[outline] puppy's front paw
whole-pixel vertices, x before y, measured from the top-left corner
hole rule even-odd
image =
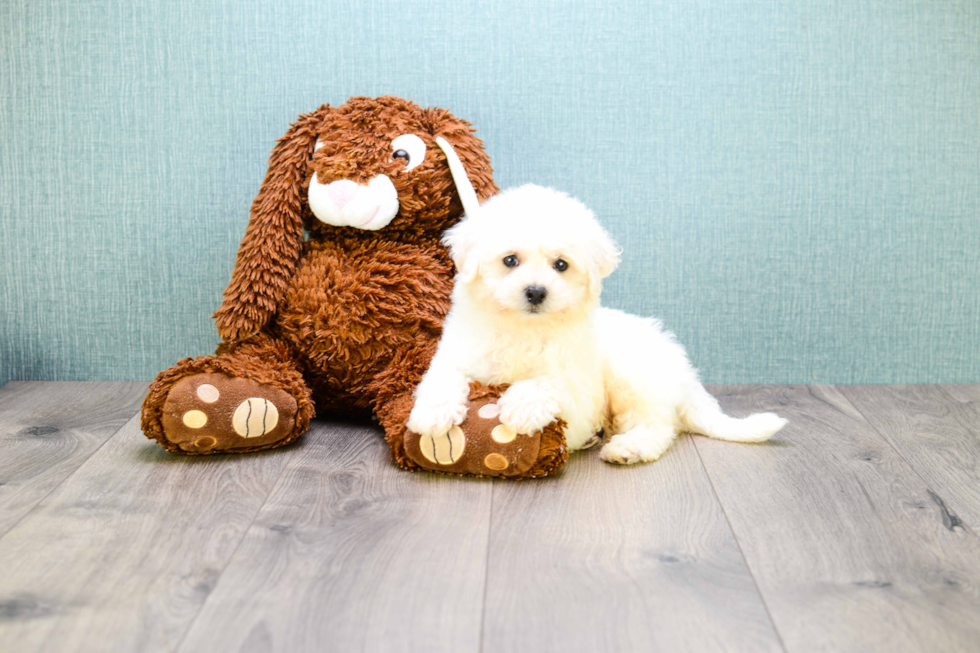
[[[498,403],[500,410],[499,418],[501,423],[520,434],[530,434],[541,430],[555,419],[560,412],[560,406],[557,400],[549,393],[543,389],[533,384],[523,385],[519,383],[510,387],[501,397]]]
[[[461,424],[466,419],[467,411],[467,403],[458,401],[446,400],[439,402],[421,404],[417,401],[410,415],[407,425],[408,429],[421,435],[431,437],[445,434],[454,426]]]

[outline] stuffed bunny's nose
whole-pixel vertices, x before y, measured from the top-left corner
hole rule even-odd
[[[329,197],[336,205],[338,209],[344,206],[354,197],[358,190],[358,186],[355,182],[348,180],[338,180],[327,185],[327,192]]]
[[[383,174],[375,176],[367,184],[360,184],[349,179],[342,179],[327,183],[320,183],[316,171],[310,179],[308,198],[310,210],[321,223],[341,227],[350,227],[372,231],[384,228],[397,215],[400,205],[397,191],[389,177]]]

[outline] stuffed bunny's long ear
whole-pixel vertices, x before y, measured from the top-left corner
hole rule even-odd
[[[479,209],[479,202],[475,191],[463,164],[450,143],[440,136],[436,138],[436,143],[443,151],[446,156],[454,182],[466,215],[474,215]]]
[[[213,316],[220,336],[226,341],[243,340],[263,328],[275,312],[284,295],[302,252],[304,238],[302,218],[303,195],[302,190],[308,164],[315,147],[318,128],[330,107],[324,104],[316,111],[301,115],[273,149],[268,170],[260,190],[252,204],[250,221],[239,249],[231,281],[225,291],[223,304]]]
[[[474,221],[478,219],[480,203],[463,164],[450,143],[441,137],[437,137],[436,142],[446,155],[452,176],[464,210],[464,219],[444,233],[443,242],[450,250],[450,254],[457,268],[461,282],[474,279],[479,266],[473,254],[479,242],[477,231],[474,227]]]

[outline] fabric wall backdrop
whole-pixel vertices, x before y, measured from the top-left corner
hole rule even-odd
[[[272,145],[299,113],[355,95],[395,94],[447,109],[474,122],[489,148],[501,187],[534,181],[567,190],[593,207],[625,249],[623,265],[607,284],[606,304],[660,317],[676,332],[709,382],[977,382],[980,374],[980,2],[734,0],[607,3],[429,0],[423,2],[280,0],[274,2],[6,0],[0,8],[0,237],[0,383],[13,379],[148,379],[180,357],[210,353],[218,340],[209,316],[219,303]]]

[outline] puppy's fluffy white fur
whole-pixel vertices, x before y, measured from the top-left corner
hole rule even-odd
[[[682,346],[656,321],[600,307],[601,281],[617,267],[619,250],[586,206],[563,193],[531,184],[500,193],[446,233],[445,240],[458,270],[451,306],[436,355],[418,388],[408,427],[423,435],[441,436],[466,418],[469,380],[511,385],[499,400],[500,420],[520,434],[534,433],[559,416],[567,422],[566,439],[570,451],[595,445],[599,430],[611,436],[600,452],[604,461],[626,464],[657,460],[668,448],[681,430],[730,441],[757,442],[768,439],[787,422],[773,413],[755,414],[739,420],[725,415],[714,398],[703,387]]]

